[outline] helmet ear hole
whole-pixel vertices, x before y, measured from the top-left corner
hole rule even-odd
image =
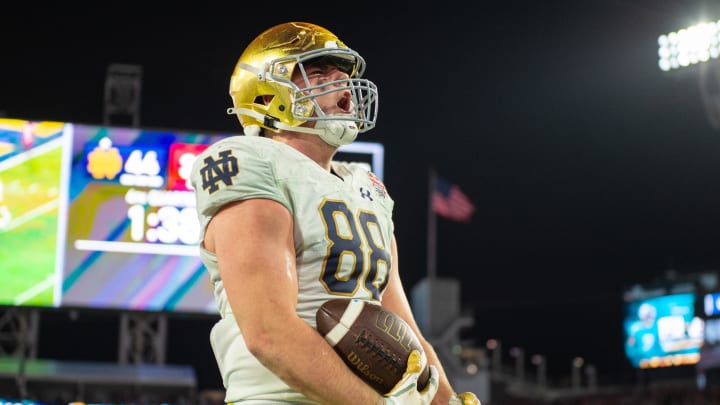
[[[263,95],[261,96],[257,96],[254,101],[254,103],[258,104],[269,105],[272,101],[274,97],[273,95]]]

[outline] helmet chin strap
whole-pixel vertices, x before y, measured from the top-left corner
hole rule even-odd
[[[342,120],[317,120],[314,128],[302,127],[290,127],[278,122],[277,127],[281,129],[285,129],[291,131],[314,134],[320,137],[323,141],[332,146],[337,147],[349,144],[355,141],[359,131],[355,122]]]
[[[317,120],[314,128],[298,126],[289,126],[281,122],[277,121],[272,122],[273,126],[281,130],[306,133],[317,135],[325,142],[331,146],[338,147],[353,143],[357,137],[359,130],[355,122],[347,120],[336,120],[328,119],[326,120]],[[228,114],[236,114],[240,113],[251,116],[256,119],[262,121],[266,118],[263,115],[253,110],[242,108],[228,108]],[[255,125],[249,125],[244,128],[244,133],[251,136],[259,134],[259,127]]]

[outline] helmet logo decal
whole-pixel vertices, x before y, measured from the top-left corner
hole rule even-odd
[[[292,24],[300,29],[295,35],[284,42],[281,42],[273,46],[269,46],[268,48],[284,48],[288,50],[298,50],[305,51],[317,43],[315,37],[320,34],[320,33],[311,27],[302,25],[297,23]]]

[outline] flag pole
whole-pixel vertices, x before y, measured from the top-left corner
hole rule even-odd
[[[437,176],[435,170],[431,167],[429,171],[428,196],[427,232],[427,276],[429,280],[434,280],[436,276],[436,248],[437,230],[436,217],[433,206],[433,195],[436,189],[437,183]]]

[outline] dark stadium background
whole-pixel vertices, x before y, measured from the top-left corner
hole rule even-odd
[[[360,139],[381,142],[385,145],[385,182],[396,203],[396,224],[402,271],[408,290],[426,275],[426,227],[429,167],[462,188],[478,209],[469,224],[437,219],[437,275],[461,280],[463,307],[474,315],[477,324],[464,336],[480,345],[491,338],[547,356],[551,375],[567,375],[573,357],[582,355],[605,379],[618,381],[634,375],[622,351],[622,292],[632,285],[662,278],[671,270],[681,275],[716,269],[720,266],[720,134],[707,115],[696,75],[663,73],[657,67],[657,36],[705,20],[720,19],[720,6],[714,1],[632,0],[562,1],[399,4],[396,12],[383,7],[315,4],[308,11],[275,10],[270,3],[172,10],[177,14],[138,12],[130,7],[104,13],[67,15],[60,10],[16,14],[0,23],[0,109],[6,117],[101,124],[105,73],[111,63],[139,64],[143,69],[141,127],[240,132],[236,118],[226,115],[228,77],[244,45],[267,26],[291,20],[308,21],[328,27],[368,60],[367,77],[379,85],[381,101],[377,128]],[[74,318],[64,311],[49,311],[41,326],[40,355],[45,357],[113,361],[117,355],[117,322],[102,312],[86,311]],[[213,320],[178,314],[170,322],[167,362],[195,365],[201,386],[212,387],[220,384],[206,337]]]

